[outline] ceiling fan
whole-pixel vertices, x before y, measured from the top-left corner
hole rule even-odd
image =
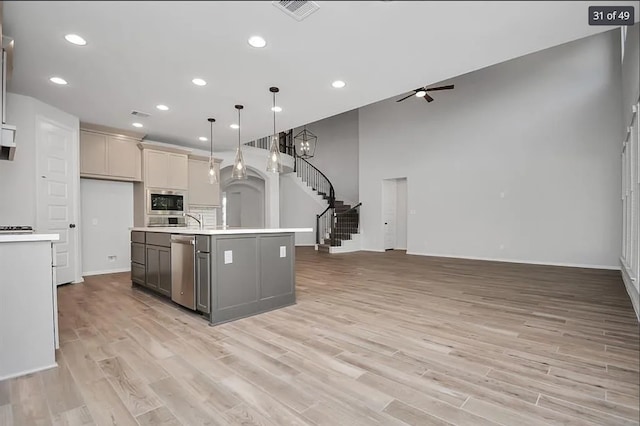
[[[416,89],[410,94],[401,99],[400,99],[395,102],[400,102],[405,100],[411,97],[411,96],[415,96],[420,98],[424,98],[427,102],[431,102],[435,100],[426,92],[433,91],[449,90],[454,89],[454,85],[445,85],[447,86],[433,87],[430,88],[424,87]]]

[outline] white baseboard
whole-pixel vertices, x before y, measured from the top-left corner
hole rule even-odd
[[[0,376],[0,381],[2,381],[27,375],[54,368],[58,367],[58,363],[54,363],[54,364],[42,367],[34,368],[36,369],[31,369],[15,373],[5,376]]]
[[[90,276],[97,275],[110,274],[115,273],[130,272],[130,267],[126,267],[128,268],[122,268],[106,270],[94,271],[83,272],[83,276]]]
[[[627,292],[631,300],[634,310],[640,323],[640,293],[638,289],[635,285],[632,278],[629,273],[630,272],[621,258],[621,271],[624,284]]]
[[[488,261],[497,262],[514,263],[538,265],[549,266],[569,267],[578,268],[595,269],[614,270],[619,271],[621,266],[602,265],[580,264],[556,262],[544,262],[527,260],[511,259],[493,258],[469,256],[438,254],[407,251],[407,254],[412,255],[449,258]]]
[[[312,247],[316,246],[315,242],[310,244],[295,244],[296,247]]]
[[[360,249],[360,251],[375,252],[379,253],[383,253],[387,250],[385,250],[369,249]]]

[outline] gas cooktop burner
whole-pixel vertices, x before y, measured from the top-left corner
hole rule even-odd
[[[8,234],[6,233],[14,234],[29,233],[33,233],[33,228],[30,226],[0,226],[0,233]]]

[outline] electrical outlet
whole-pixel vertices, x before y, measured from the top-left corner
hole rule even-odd
[[[112,255],[108,256],[108,261],[111,262],[115,262],[117,258],[117,256],[115,255]]]
[[[98,225],[98,220],[97,218],[93,218],[92,221],[92,225]]]
[[[286,246],[280,246],[280,256],[281,258],[285,258],[286,256]]]

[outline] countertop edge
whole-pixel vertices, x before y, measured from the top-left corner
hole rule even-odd
[[[203,229],[193,228],[171,227],[132,227],[130,231],[155,232],[177,234],[206,235],[224,235],[247,234],[261,234],[284,233],[309,232],[313,232],[313,228],[273,228],[259,229],[255,228],[237,229]]]
[[[0,234],[0,243],[7,242],[27,242],[50,241],[57,241],[60,239],[59,234]]]

